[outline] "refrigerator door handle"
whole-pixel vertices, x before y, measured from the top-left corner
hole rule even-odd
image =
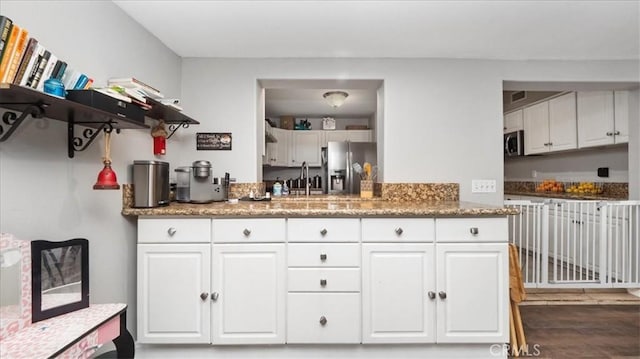
[[[344,181],[343,186],[344,189],[347,194],[351,194],[352,192],[352,154],[350,151],[346,152],[346,177]]]

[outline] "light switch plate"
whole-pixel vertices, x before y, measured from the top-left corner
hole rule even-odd
[[[482,180],[478,179],[474,179],[473,181],[472,179],[472,193],[495,193],[496,191],[496,180],[488,180],[484,179]]]

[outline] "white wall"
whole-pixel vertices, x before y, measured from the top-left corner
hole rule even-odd
[[[557,61],[498,61],[431,59],[213,59],[191,58],[183,60],[183,100],[185,107],[203,123],[199,126],[181,133],[181,155],[190,161],[197,158],[210,159],[222,172],[228,171],[241,182],[251,182],[260,177],[256,165],[260,160],[256,154],[256,79],[332,79],[384,79],[384,122],[380,132],[384,134],[384,182],[460,182],[460,200],[500,205],[502,198],[503,161],[502,150],[502,81],[638,81],[637,61],[603,61],[585,62]],[[195,131],[212,132],[233,132],[233,151],[196,152],[192,143]],[[472,194],[469,189],[473,178],[497,180],[498,188],[496,194]]]
[[[91,303],[122,302],[129,304],[128,328],[135,330],[135,297],[136,250],[135,218],[124,218],[120,213],[122,202],[121,191],[94,191],[92,187],[102,166],[101,160],[103,145],[102,136],[85,151],[76,154],[74,160],[67,157],[67,124],[59,121],[27,119],[8,141],[0,143],[0,231],[15,234],[18,238],[31,239],[64,240],[75,237],[84,237],[90,240],[90,281]],[[95,84],[104,85],[109,77],[134,76],[157,87],[170,97],[180,97],[180,65],[181,59],[127,16],[110,1],[85,2],[77,1],[10,1],[2,0],[1,13],[24,27],[43,44],[72,67],[85,72],[95,79]],[[127,168],[134,159],[153,159],[151,138],[148,130],[126,130],[112,136],[112,151],[113,167],[120,183],[131,183]],[[169,140],[168,153],[174,150]]]
[[[609,147],[604,147],[554,153],[542,156],[529,156],[505,159],[504,174],[506,181],[541,181],[548,178],[560,181],[583,181],[606,182],[622,182],[627,183],[629,179],[629,158],[627,144]],[[597,167],[609,167],[609,178],[604,178],[597,177]],[[533,176],[532,171],[536,171],[536,177]]]

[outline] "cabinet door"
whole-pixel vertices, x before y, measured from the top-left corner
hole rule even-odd
[[[348,139],[349,141],[354,142],[368,142],[372,141],[371,136],[371,131],[369,130],[349,130],[347,131]]]
[[[548,144],[549,140],[549,106],[548,102],[544,102],[528,107],[523,110],[524,132],[525,142],[525,155],[548,152],[549,148]]]
[[[349,133],[347,133],[352,131],[340,130],[334,130],[332,131],[325,131],[325,137],[324,146],[326,146],[328,142],[342,142],[349,141]]]
[[[490,244],[486,243],[470,244],[440,244],[436,245],[438,307],[437,326],[437,343],[503,343],[509,340],[509,277],[507,244]]]
[[[285,275],[284,244],[215,244],[213,248],[212,283],[212,344],[285,344],[285,303],[286,289],[284,283]]]
[[[578,120],[578,131],[579,147],[582,148],[612,144],[614,143],[614,103],[612,91],[588,91],[586,92],[578,92],[577,96]]]
[[[363,343],[435,343],[435,299],[429,298],[429,291],[434,291],[435,285],[434,244],[413,244],[399,243],[397,244],[363,244],[362,266],[363,276],[362,290],[363,302]]]
[[[576,107],[576,97],[575,93],[569,93],[549,100],[549,144],[550,151],[557,151],[577,148],[577,130]]]
[[[138,314],[137,323],[138,343],[210,343],[210,302],[209,297],[210,275],[210,244],[139,244],[137,256],[137,308]]]
[[[512,132],[524,129],[523,120],[523,110],[518,110],[504,115],[504,133]]]
[[[614,135],[615,143],[628,143],[629,139],[629,91],[614,91],[614,122],[615,128]]]
[[[300,166],[304,161],[310,166],[321,166],[321,149],[323,142],[324,131],[307,131],[301,130],[299,131],[292,131],[291,138],[291,160],[290,162],[291,166]]]
[[[271,131],[278,142],[273,144],[271,151],[271,155],[272,159],[271,164],[273,166],[288,166],[290,159],[290,143],[291,131],[287,130],[279,129],[275,128]]]

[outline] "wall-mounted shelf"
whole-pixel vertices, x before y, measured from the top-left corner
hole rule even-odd
[[[145,116],[151,118],[159,120],[164,120],[165,123],[170,125],[169,128],[170,133],[166,138],[170,138],[180,127],[187,128],[192,124],[199,124],[199,122],[184,114],[171,106],[163,104],[160,102],[148,97],[146,102],[153,107],[149,110],[148,110]]]
[[[75,153],[86,149],[102,130],[110,132],[115,129],[119,133],[120,129],[138,129],[151,127],[143,122],[131,119],[89,106],[44,93],[30,88],[7,83],[0,83],[0,106],[6,109],[0,124],[0,142],[6,141],[25,119],[29,116],[36,118],[47,118],[68,123],[68,158],[73,158]],[[181,127],[186,128],[193,124],[200,123],[176,109],[148,97],[146,102],[152,106],[145,114],[145,117],[158,120],[162,120],[169,125],[170,137]],[[75,133],[75,124],[87,127],[78,137]]]
[[[68,157],[73,159],[75,152],[85,150],[102,130],[108,131],[124,129],[134,129],[149,128],[149,126],[142,122],[126,118],[95,108],[54,96],[29,88],[7,83],[0,83],[0,106],[6,109],[0,124],[0,142],[6,141],[28,115],[37,118],[47,118],[68,123]],[[80,138],[75,136],[75,124],[87,127],[82,133]],[[18,116],[16,112],[22,112]],[[6,125],[10,127],[5,130]]]

